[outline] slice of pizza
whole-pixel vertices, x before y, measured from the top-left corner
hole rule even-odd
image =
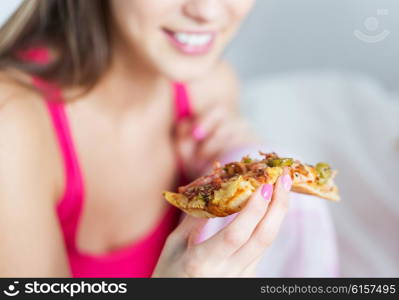
[[[165,191],[163,194],[167,201],[187,213],[194,216],[203,218],[222,217],[238,212],[242,209],[253,192],[261,185],[266,183],[271,184],[275,184],[279,176],[282,174],[285,167],[289,168],[289,173],[293,181],[291,190],[295,192],[313,195],[333,201],[340,201],[338,189],[334,182],[334,178],[337,172],[331,169],[327,163],[319,163],[315,165],[303,164],[297,160],[279,157],[276,153],[264,153],[260,151],[262,159],[252,159],[248,156],[243,157],[240,162],[232,162],[222,166],[216,161],[213,170],[210,174],[200,177],[186,186],[182,186],[178,188],[178,193]]]

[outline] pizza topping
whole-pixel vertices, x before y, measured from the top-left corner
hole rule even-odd
[[[292,165],[294,162],[292,158],[275,158],[267,161],[267,165],[270,167],[277,167],[292,166]]]
[[[248,156],[244,156],[242,159],[242,162],[248,164],[254,161],[247,155]]]
[[[266,163],[269,167],[283,167],[287,166],[289,167],[293,165],[294,164],[294,160],[291,158],[282,158],[278,156],[275,152],[269,153],[265,153],[261,151],[259,151],[259,154],[265,157],[262,161]]]
[[[233,162],[225,165],[224,169],[227,175],[229,176],[233,176],[239,174],[245,174],[247,171],[247,167],[245,163],[239,162]]]
[[[328,182],[332,175],[332,171],[330,166],[329,165],[329,164],[323,162],[319,162],[321,163],[316,164],[315,169],[317,173],[318,177],[318,183],[321,184],[325,184]]]
[[[264,160],[267,160],[265,161],[278,158],[280,157],[276,154],[278,153],[273,152],[269,153],[265,153],[261,151],[259,151],[259,154],[265,157]]]
[[[281,158],[275,153],[267,153],[258,152],[266,158],[261,160],[257,159],[252,159],[248,156],[244,156],[240,162],[232,162],[222,166],[217,161],[213,165],[213,170],[211,174],[199,178],[186,186],[179,187],[178,191],[186,196],[190,202],[194,198],[208,203],[214,197],[214,192],[220,189],[223,184],[237,177],[242,176],[246,180],[253,179],[257,180],[260,184],[267,183],[270,178],[274,178],[279,175],[282,167],[290,167],[292,176],[299,182],[305,182],[309,183],[313,182],[322,185],[326,185],[332,176],[332,171],[329,165],[323,162],[319,163],[314,167],[310,165],[305,165],[291,158]]]
[[[214,191],[219,189],[221,187],[221,183],[215,181],[213,182],[197,186],[193,186],[189,188],[185,191],[182,193],[190,200],[191,200],[195,197],[199,197],[199,198],[207,203],[212,198]]]
[[[307,176],[309,175],[309,171],[307,170],[303,164],[295,164],[294,168],[296,173],[297,172],[300,175]]]
[[[212,182],[215,179],[213,178],[217,175],[212,174],[211,175],[203,176],[198,178],[192,182],[185,186],[181,186],[178,188],[178,192],[180,193],[184,193],[188,190],[192,189],[194,187],[207,184]]]

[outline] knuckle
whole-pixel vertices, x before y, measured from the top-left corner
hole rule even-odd
[[[269,230],[261,232],[255,237],[255,241],[258,246],[262,248],[267,248],[271,246],[274,240],[274,236],[276,236]]]
[[[280,210],[284,211],[288,210],[289,206],[289,192],[279,190],[275,195],[276,207],[277,208]]]
[[[233,230],[233,227],[232,229],[226,230],[223,236],[223,240],[229,247],[236,248],[240,247],[246,240],[246,238],[242,233],[241,235],[240,230]]]
[[[187,248],[186,249],[187,258],[196,262],[200,262],[204,260],[204,256],[205,257],[209,260],[210,256],[205,256],[204,253],[203,249],[198,245],[193,245],[195,246],[190,246]]]
[[[269,232],[264,230],[264,231],[259,232],[255,237],[255,242],[258,247],[265,248],[266,248],[270,247],[273,241],[273,240]]]
[[[187,248],[182,258],[182,263],[183,273],[188,277],[204,277],[207,272],[206,271],[207,260],[211,259],[211,255],[205,256],[202,248],[198,246],[193,246]]]
[[[259,190],[252,194],[252,195],[248,202],[247,208],[255,213],[257,213],[261,214],[262,210],[266,210],[267,204],[265,200],[261,194],[260,190]]]
[[[266,203],[263,197],[260,192],[261,191],[257,191],[259,192],[253,193],[253,197],[251,203],[251,204],[256,210],[260,210],[265,207],[266,207]]]
[[[165,245],[169,245],[177,243],[177,242],[180,238],[180,233],[176,230],[175,230],[171,232],[167,238],[165,242]]]
[[[271,224],[263,223],[257,231],[254,237],[255,241],[255,243],[259,246],[263,248],[267,248],[271,246],[275,239],[277,235],[279,230],[279,226],[275,224]]]
[[[283,197],[282,201],[280,203],[280,208],[283,212],[287,212],[289,208],[289,206],[288,195],[284,197]]]
[[[201,264],[198,260],[191,258],[187,258],[189,259],[186,259],[183,265],[183,270],[187,277],[202,277],[203,273]]]
[[[247,206],[247,210],[243,211],[249,218],[258,219],[260,220],[263,215],[265,214],[267,206],[266,205],[265,201],[262,201],[262,199],[258,199],[258,198],[262,197],[260,195],[255,197],[257,197],[257,199],[251,199],[253,201]]]

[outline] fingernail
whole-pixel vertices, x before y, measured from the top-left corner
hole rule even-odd
[[[273,189],[273,185],[269,184],[264,184],[261,189],[261,194],[266,201],[270,201],[270,200],[272,193]]]
[[[287,174],[283,176],[281,180],[282,180],[282,183],[285,190],[290,191],[292,186],[292,180],[290,176],[290,175]]]
[[[205,131],[204,130],[200,125],[196,125],[193,129],[192,134],[195,139],[199,141],[200,140],[204,139],[206,135]]]

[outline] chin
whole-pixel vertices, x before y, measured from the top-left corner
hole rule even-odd
[[[206,76],[212,71],[221,59],[220,51],[214,51],[213,53],[209,53],[205,55],[201,55],[193,56],[176,53],[172,51],[168,53],[165,51],[162,56],[158,56],[157,59],[153,60],[153,64],[160,73],[165,77],[172,81],[182,81],[180,82],[190,81]]]
[[[205,76],[210,73],[216,64],[217,61],[211,61],[213,62],[199,63],[178,63],[171,65],[167,66],[163,66],[160,71],[167,78],[172,81],[178,81],[182,82],[191,81]]]

